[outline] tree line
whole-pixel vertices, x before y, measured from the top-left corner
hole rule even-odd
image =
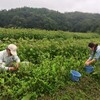
[[[0,13],[0,27],[4,27],[9,28],[9,27],[20,28],[34,28],[38,29],[55,30],[60,30],[74,32],[100,32],[100,14],[85,13],[79,12],[69,12],[61,13],[57,11],[51,10],[44,8],[36,8],[22,7],[24,8],[19,8],[7,10],[1,10]]]

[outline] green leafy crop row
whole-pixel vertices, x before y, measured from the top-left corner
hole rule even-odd
[[[51,32],[46,33],[47,31],[38,30],[16,29],[17,30],[11,29],[0,29],[0,36],[2,37],[0,43],[0,50],[3,50],[8,44],[13,43],[17,45],[18,47],[18,54],[21,60],[20,67],[18,71],[14,72],[8,72],[1,70],[0,77],[0,100],[34,100],[45,95],[49,95],[55,93],[58,89],[62,89],[66,84],[69,85],[74,86],[73,82],[71,80],[70,75],[70,71],[73,69],[78,71],[82,73],[83,78],[87,75],[84,70],[84,63],[87,58],[88,58],[89,54],[89,49],[87,48],[87,44],[91,41],[95,42],[100,43],[100,38],[98,35],[88,34],[89,35],[79,33],[79,34],[61,32],[59,33]],[[76,92],[76,96],[74,95],[73,94],[74,98],[79,98],[84,97],[85,100],[89,98],[92,99],[95,97],[91,93],[91,97],[87,97],[85,93],[83,94],[81,93],[85,92],[84,89],[80,91],[78,97]],[[97,87],[100,88],[99,82],[100,78],[99,76],[100,76],[99,72],[96,72],[96,73],[89,76],[90,77],[98,83]],[[35,33],[39,38],[40,39],[33,38],[34,36],[34,32],[37,32]],[[71,98],[70,94],[68,94],[66,98]],[[22,30],[23,31],[27,32],[23,34]],[[47,36],[51,37],[53,38],[47,38],[49,37]],[[65,38],[65,37],[69,37],[70,38]],[[8,32],[7,34],[6,36],[6,32]],[[73,93],[71,92],[69,91],[69,93]],[[6,31],[5,32],[5,33],[2,32]],[[39,37],[43,36],[42,37],[42,38]],[[75,37],[78,36],[78,38]],[[99,91],[99,89],[96,90]],[[12,36],[11,38],[9,37]],[[24,36],[25,38],[22,37]]]

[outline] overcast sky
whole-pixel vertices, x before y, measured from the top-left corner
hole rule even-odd
[[[83,12],[96,13],[100,13],[100,0],[0,0],[0,10],[7,9],[7,10],[13,8],[24,7],[24,6],[36,8],[48,8],[48,9],[57,11],[62,12],[69,12],[78,11]]]

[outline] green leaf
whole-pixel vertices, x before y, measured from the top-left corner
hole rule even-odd
[[[32,94],[28,94],[21,99],[23,100],[30,100],[30,99],[32,96]]]
[[[0,78],[0,83],[4,84],[4,78]]]

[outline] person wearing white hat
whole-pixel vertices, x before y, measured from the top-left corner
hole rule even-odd
[[[3,69],[13,71],[13,70],[17,70],[19,66],[20,60],[20,59],[17,55],[17,46],[14,44],[9,44],[5,50],[1,51],[0,52],[0,68]],[[15,65],[13,64],[15,61]]]

